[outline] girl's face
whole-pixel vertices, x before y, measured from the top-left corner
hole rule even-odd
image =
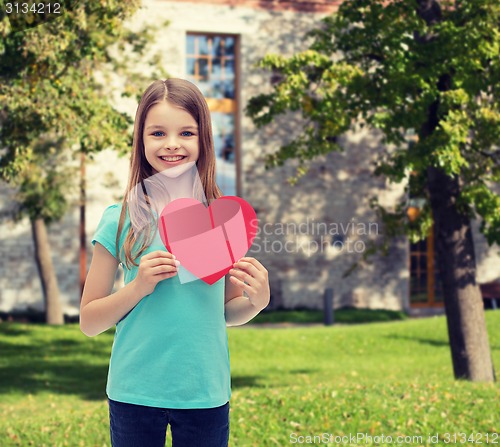
[[[145,121],[143,138],[145,150],[145,155],[155,174],[175,166],[191,162],[197,162],[199,155],[199,141],[198,126],[196,120],[185,110],[166,101],[163,101],[150,108]]]

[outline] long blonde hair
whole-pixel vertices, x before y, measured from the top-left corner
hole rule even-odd
[[[198,124],[199,155],[196,166],[203,189],[204,196],[209,204],[223,194],[215,181],[215,157],[210,112],[206,101],[199,89],[192,83],[186,80],[177,78],[170,78],[154,81],[144,92],[139,103],[134,122],[133,145],[131,158],[128,184],[123,199],[116,238],[117,256],[121,261],[120,253],[118,253],[120,236],[124,226],[128,205],[129,194],[140,189],[144,194],[146,206],[143,211],[154,221],[150,200],[144,184],[145,180],[153,176],[154,172],[146,158],[143,138],[144,126],[147,114],[151,107],[163,101],[168,102],[187,111]],[[150,246],[153,230],[152,226],[147,226],[145,232],[140,235],[135,234],[132,224],[129,229],[122,249],[126,267],[130,269],[130,264],[137,266],[136,259]],[[132,255],[132,248],[139,242],[137,252]]]

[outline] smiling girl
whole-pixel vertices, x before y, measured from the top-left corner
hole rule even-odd
[[[196,86],[186,80],[171,78],[153,82],[143,94],[136,113],[129,179],[124,200],[105,209],[92,241],[94,252],[81,300],[80,329],[89,337],[97,335],[116,325],[106,388],[109,406],[111,443],[114,447],[133,446],[165,446],[167,425],[171,427],[173,447],[220,447],[228,445],[229,433],[230,365],[226,326],[245,324],[269,304],[270,295],[267,269],[255,258],[245,257],[236,262],[228,274],[210,286],[199,279],[181,283],[177,273],[184,268],[162,244],[156,226],[143,223],[154,221],[165,202],[157,198],[166,192],[167,201],[187,197],[205,200],[208,205],[222,195],[215,182],[215,160],[210,115],[206,101]],[[118,265],[124,269],[124,287],[111,294]],[[165,188],[156,194],[159,184]],[[137,200],[138,191],[145,200]]]

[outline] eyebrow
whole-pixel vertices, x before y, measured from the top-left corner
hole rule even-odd
[[[151,125],[147,127],[146,130],[155,129],[164,129],[164,126],[158,125]],[[192,129],[197,130],[198,128],[198,126],[194,126],[190,125],[189,126],[185,126],[181,128],[181,130],[188,129]]]

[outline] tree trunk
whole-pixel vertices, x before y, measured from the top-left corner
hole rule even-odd
[[[439,265],[442,272],[444,300],[450,346],[455,378],[476,381],[495,381],[496,379],[491,356],[480,289],[476,282],[476,263],[470,218],[458,212],[456,205],[460,192],[461,185],[458,177],[450,177],[440,168],[429,166],[427,170],[427,182],[434,222]],[[436,0],[417,0],[417,13],[430,26],[442,20],[440,3]],[[438,111],[439,105],[439,97],[429,107],[427,121],[420,130],[420,138],[424,139],[433,133],[439,123]],[[437,83],[438,90],[443,92],[449,90],[452,84],[452,75],[444,72]],[[415,38],[423,45],[432,39],[432,35],[421,36],[417,34]]]
[[[80,166],[80,236],[80,249],[79,253],[80,271],[80,300],[82,298],[87,272],[87,258],[86,235],[85,227],[86,195],[86,174],[85,165],[86,155],[84,150],[81,151]]]
[[[33,238],[35,250],[35,257],[43,292],[47,324],[53,324],[55,325],[64,324],[64,320],[60,300],[57,280],[52,262],[45,222],[41,217],[31,221]]]
[[[456,208],[456,201],[461,188],[458,178],[449,177],[443,170],[430,166],[427,171],[429,190],[436,234],[438,260],[442,274],[445,310],[455,379],[466,379],[474,381],[496,381],[486,327],[483,304],[479,287],[476,281],[476,262],[470,220],[468,216],[460,214]]]

